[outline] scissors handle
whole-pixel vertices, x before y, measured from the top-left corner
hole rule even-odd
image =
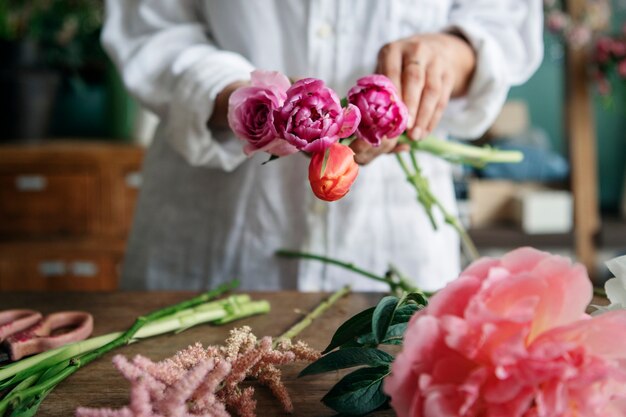
[[[69,343],[86,339],[91,333],[93,329],[93,318],[89,313],[76,311],[52,313],[33,326],[21,332],[9,336],[4,343],[8,351],[11,360],[16,361],[26,356],[56,348]],[[71,330],[57,335],[53,335],[53,331],[64,328],[71,328]]]
[[[7,310],[0,312],[0,342],[2,342],[11,335],[29,328],[34,325],[42,319],[41,313],[31,310]]]

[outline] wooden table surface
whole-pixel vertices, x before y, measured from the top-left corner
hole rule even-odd
[[[279,336],[328,295],[317,293],[279,292],[275,293],[251,293],[253,299],[267,299],[273,308],[269,314],[253,317],[223,326],[201,325],[177,335],[165,335],[118,349],[84,368],[59,385],[46,399],[37,415],[44,417],[71,417],[78,406],[118,408],[128,403],[129,386],[113,367],[111,360],[113,354],[121,353],[130,357],[141,354],[153,360],[159,360],[169,356],[195,342],[200,342],[205,345],[223,343],[231,328],[249,324],[257,336]],[[152,292],[132,293],[0,293],[0,310],[15,308],[35,309],[45,313],[64,310],[84,310],[92,313],[95,320],[94,335],[123,330],[130,326],[137,316],[191,297],[193,293]],[[305,366],[301,363],[282,367],[284,380],[293,400],[295,411],[291,416],[331,416],[335,413],[323,405],[319,399],[342,377],[344,373],[334,373],[296,380],[297,373]],[[377,303],[381,294],[352,294],[337,303],[334,307],[303,332],[299,337],[315,348],[324,349],[337,326],[354,314]],[[261,417],[289,415],[283,412],[265,388],[261,387],[256,390],[257,415]],[[376,413],[376,416],[393,416],[391,411]]]

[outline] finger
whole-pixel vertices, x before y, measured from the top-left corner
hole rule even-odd
[[[427,128],[427,134],[430,134],[436,128],[439,123],[444,112],[447,107],[454,88],[454,81],[451,75],[447,72],[445,72],[442,78],[442,91],[440,99],[436,107],[435,111]]]
[[[378,57],[378,72],[388,77],[400,92],[400,86],[402,67],[402,53],[401,46],[397,43],[388,43],[380,49]]]
[[[364,165],[370,162],[374,158],[373,152],[373,148],[370,144],[365,141],[361,139],[358,139],[353,141],[350,145],[350,147],[355,153],[354,160],[359,164]]]
[[[409,144],[399,144],[395,146],[395,147],[392,151],[392,153],[399,153],[406,152],[410,151],[411,148]]]
[[[377,156],[381,154],[391,153],[396,146],[398,141],[397,137],[392,139],[387,139],[383,140],[381,144],[377,149]]]
[[[427,70],[425,83],[416,118],[415,126],[411,132],[410,136],[414,139],[420,139],[423,137],[435,111],[437,105],[441,97],[442,89],[442,81],[443,69],[437,60],[431,64]]]
[[[428,58],[419,45],[414,44],[410,44],[405,51],[403,55],[402,70],[402,88],[401,93],[403,102],[407,105],[409,117],[407,128],[411,129],[415,126],[416,116],[418,111],[420,98],[424,87],[425,79],[425,69],[428,62]]]

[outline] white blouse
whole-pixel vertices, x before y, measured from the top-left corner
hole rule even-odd
[[[351,192],[341,201],[329,204],[315,200],[307,186],[307,160],[298,154],[262,166],[263,155],[247,159],[230,131],[207,128],[217,93],[234,81],[248,79],[251,69],[279,70],[292,77],[320,77],[343,96],[356,79],[374,70],[378,50],[387,42],[415,34],[457,28],[469,39],[477,54],[477,67],[467,97],[452,100],[437,131],[438,136],[477,137],[494,121],[511,85],[522,83],[535,71],[542,58],[542,0],[108,0],[103,42],[120,71],[128,90],[145,106],[159,115],[161,123],[144,165],[144,180],[122,278],[125,288],[163,288],[200,289],[238,276],[246,289],[297,288],[301,290],[330,290],[349,282],[357,289],[385,289],[381,286],[334,267],[312,262],[275,259],[272,252],[282,247],[337,257],[382,274],[391,261],[425,289],[433,291],[455,277],[459,268],[458,238],[440,219],[440,230],[434,233],[393,157],[381,157],[363,168]],[[420,156],[422,166],[439,198],[455,211],[449,165],[427,155]]]

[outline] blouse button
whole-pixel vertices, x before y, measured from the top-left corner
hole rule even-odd
[[[328,23],[324,23],[319,26],[319,27],[317,31],[317,36],[322,39],[324,39],[328,38],[332,36],[334,31],[333,30],[332,26]]]

